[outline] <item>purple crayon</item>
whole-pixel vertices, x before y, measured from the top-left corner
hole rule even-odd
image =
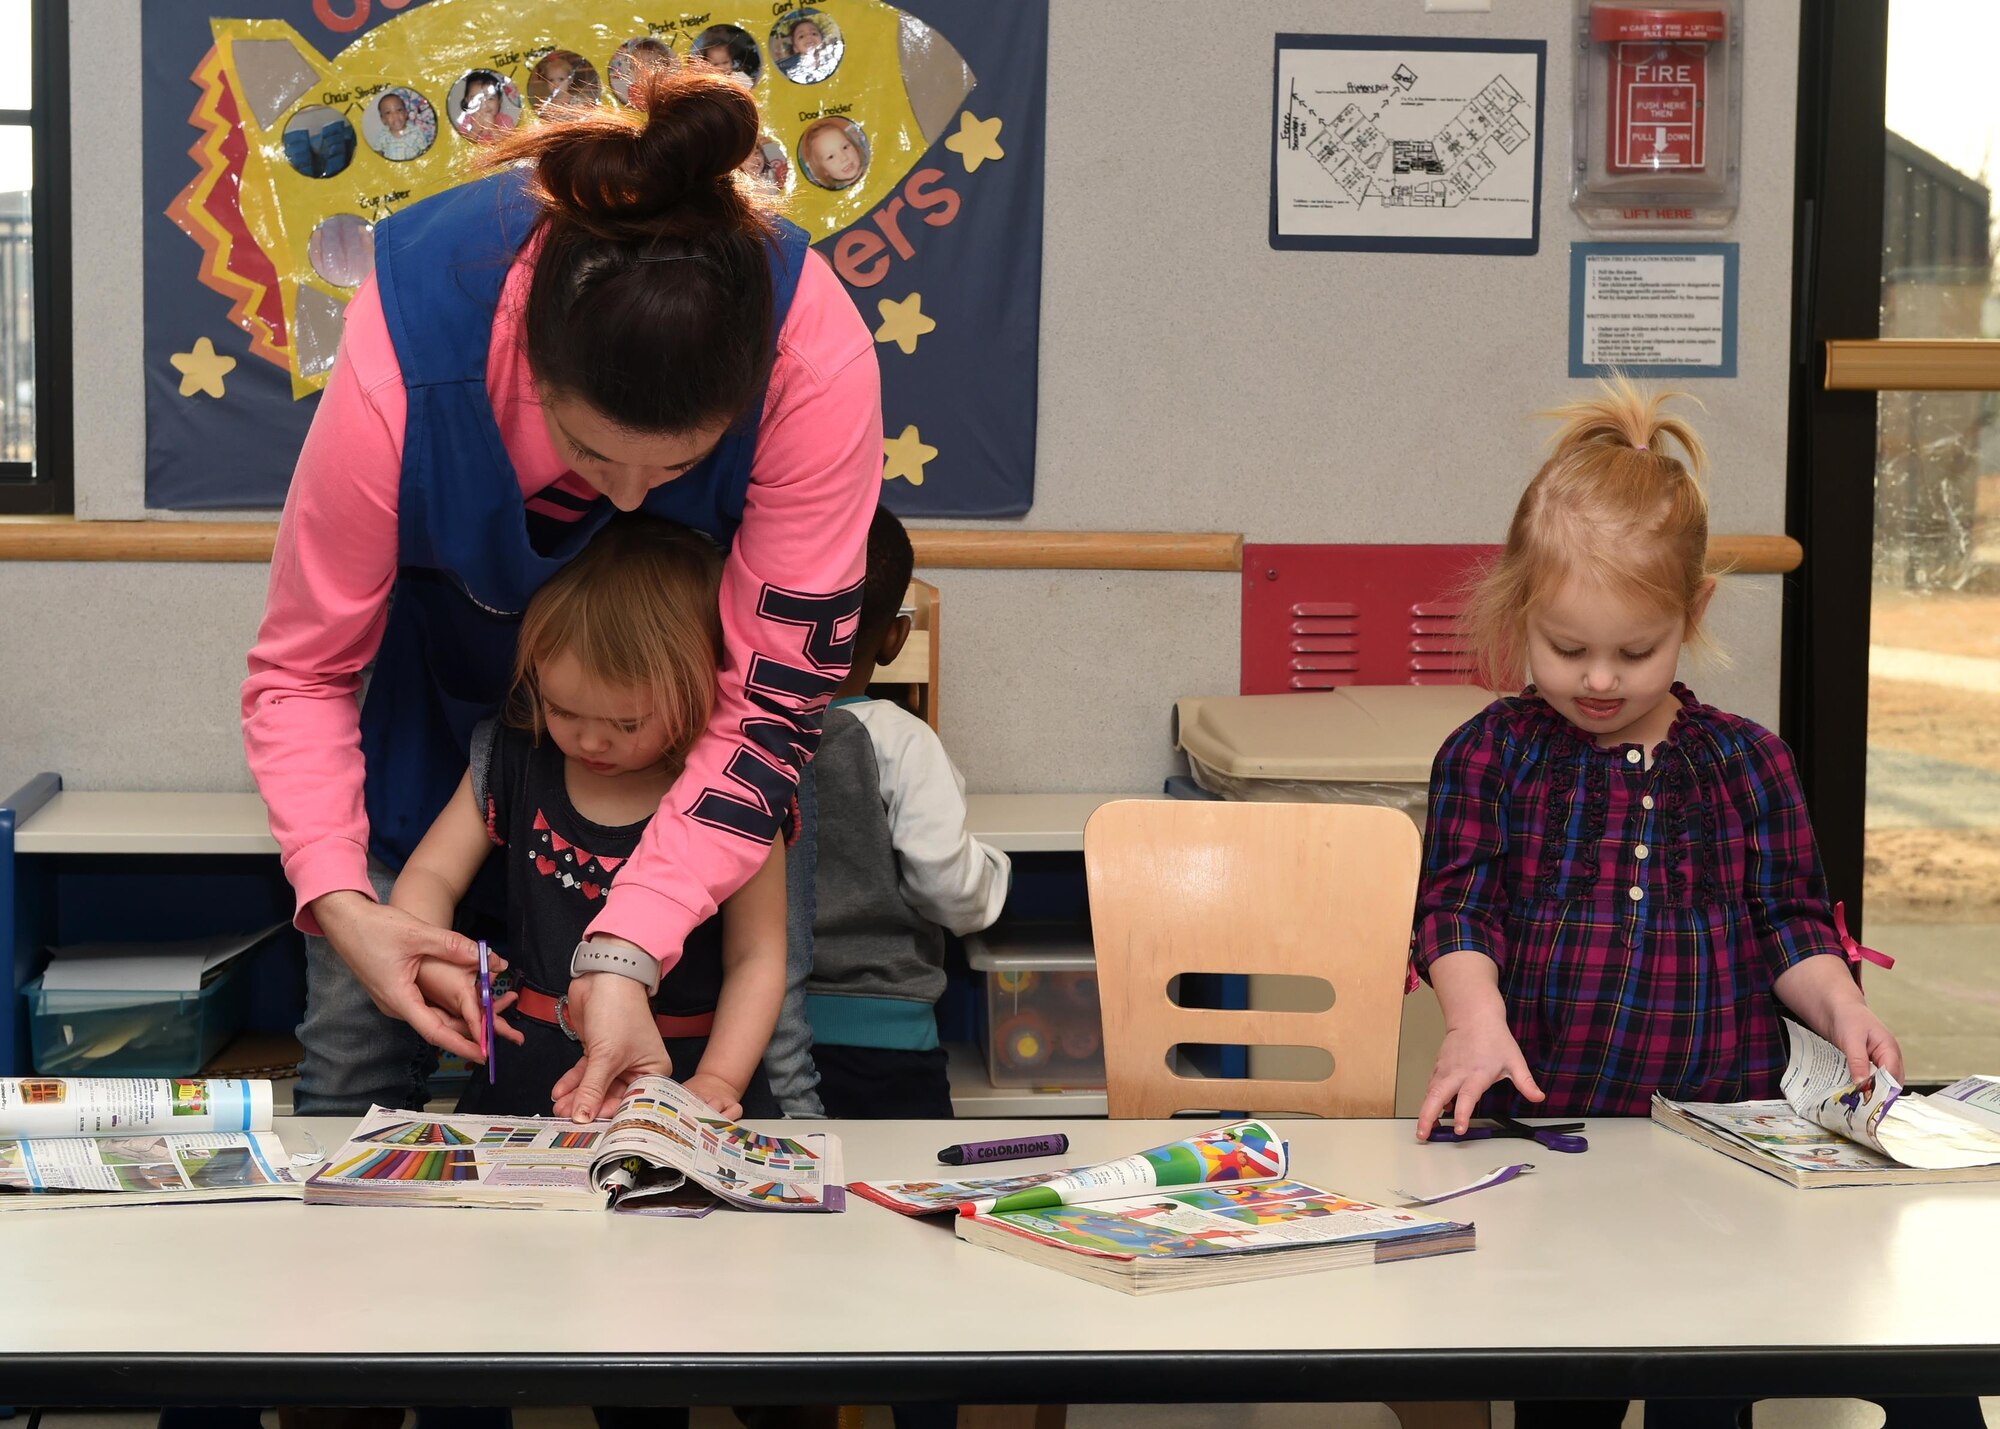
[[[1069,1140],[1065,1133],[1051,1133],[1024,1138],[959,1144],[945,1148],[938,1153],[938,1163],[952,1166],[1063,1154],[1068,1150]]]

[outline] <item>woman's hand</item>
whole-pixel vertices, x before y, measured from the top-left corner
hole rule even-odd
[[[430,958],[423,958],[415,982],[427,1005],[445,1012],[447,1024],[454,1030],[478,1044],[483,1042],[484,1020],[479,1004],[476,971],[472,969]],[[519,1045],[525,1043],[525,1036],[502,1016],[515,1002],[516,994],[510,991],[494,999],[494,1023],[496,1035]],[[489,953],[489,962],[494,974],[503,971],[506,965],[503,959]]]
[[[654,1018],[647,987],[636,980],[614,972],[592,972],[574,978],[568,987],[565,1017],[583,1044],[583,1057],[554,1085],[553,1111],[581,1123],[596,1120],[601,1108],[622,1098],[635,1078],[647,1075],[671,1076],[672,1065]]]
[[[1470,1020],[1466,1025],[1448,1029],[1438,1055],[1417,1123],[1417,1139],[1427,1141],[1436,1122],[1449,1109],[1455,1131],[1466,1132],[1479,1098],[1497,1082],[1508,1079],[1527,1100],[1540,1103],[1545,1095],[1534,1081],[1519,1047],[1503,1019],[1483,1016]]]
[[[401,910],[379,904],[359,891],[347,890],[320,896],[309,906],[325,937],[382,1013],[407,1023],[430,1044],[476,1063],[484,1058],[478,1043],[457,1030],[457,1008],[433,1006],[417,981],[426,958],[449,965],[477,969],[477,945],[461,935],[433,926]]]

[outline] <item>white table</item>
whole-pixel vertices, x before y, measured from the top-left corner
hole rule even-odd
[[[906,1220],[856,1198],[840,1217],[717,1213],[696,1222],[574,1214],[308,1207],[292,1203],[0,1213],[0,1403],[776,1403],[812,1401],[1117,1402],[1645,1395],[1971,1393],[2000,1386],[2000,1184],[1801,1192],[1640,1121],[1591,1123],[1589,1153],[1565,1157],[1517,1143],[1416,1146],[1408,1122],[1285,1123],[1301,1178],[1361,1194],[1446,1188],[1512,1158],[1536,1161],[1534,1176],[1450,1204],[1479,1225],[1479,1249],[1469,1254],[1136,1299],[957,1241],[945,1223]],[[947,1143],[1042,1129],[1033,1123],[838,1123],[851,1179],[931,1175],[935,1150]],[[1068,1122],[1074,1161],[1126,1154],[1202,1125]],[[311,1128],[330,1150],[345,1122],[280,1123]]]

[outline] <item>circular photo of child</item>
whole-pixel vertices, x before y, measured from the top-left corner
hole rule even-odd
[[[869,159],[867,139],[859,125],[845,118],[829,116],[815,121],[807,127],[800,139],[798,151],[801,173],[817,186],[832,190],[844,190],[859,181],[867,170]]]
[[[762,57],[757,43],[751,34],[735,25],[717,24],[703,31],[694,39],[689,58],[690,67],[697,70],[704,69],[730,77],[748,87],[755,84],[762,72]]]
[[[587,59],[571,51],[557,49],[548,53],[534,66],[527,83],[527,98],[538,112],[552,105],[586,108],[596,105],[601,97],[602,85],[598,72]]]
[[[657,66],[670,70],[678,67],[679,60],[669,45],[658,38],[647,36],[628,40],[614,53],[608,68],[609,87],[620,102],[636,108],[631,96],[632,85],[643,69]]]
[[[297,172],[313,179],[337,176],[351,164],[356,143],[356,136],[352,124],[341,112],[325,106],[310,106],[300,110],[287,120],[282,131],[282,142],[287,160]]]
[[[361,217],[351,214],[336,214],[322,221],[313,228],[308,241],[308,259],[314,271],[328,283],[341,288],[357,288],[372,270],[373,256],[372,225]]]
[[[504,136],[516,127],[522,111],[522,98],[511,80],[493,70],[475,68],[454,84],[447,97],[447,115],[453,127],[466,137],[476,142],[488,142]]]
[[[374,151],[391,162],[405,162],[422,156],[436,139],[437,124],[434,108],[424,96],[407,87],[396,86],[383,90],[364,110],[362,118],[363,137]]]
[[[738,168],[772,191],[782,193],[788,191],[791,172],[789,158],[782,143],[766,135]]]
[[[782,73],[795,83],[814,84],[829,78],[838,67],[844,54],[844,41],[837,24],[820,10],[808,7],[789,11],[778,19],[771,32],[769,42],[772,59]]]

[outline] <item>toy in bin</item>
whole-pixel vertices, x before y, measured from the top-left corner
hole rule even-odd
[[[1102,1087],[1105,1083],[1101,1016],[1093,951],[1086,926],[1071,924],[1002,924],[964,939],[969,966],[985,976],[988,1073],[994,1085],[1054,1089]]]
[[[27,1011],[32,1066],[37,1072],[70,1076],[184,1077],[198,1074],[245,1023],[249,999],[248,956],[295,935],[282,923],[251,933],[165,943],[81,944],[52,948],[47,970],[20,989]]]

